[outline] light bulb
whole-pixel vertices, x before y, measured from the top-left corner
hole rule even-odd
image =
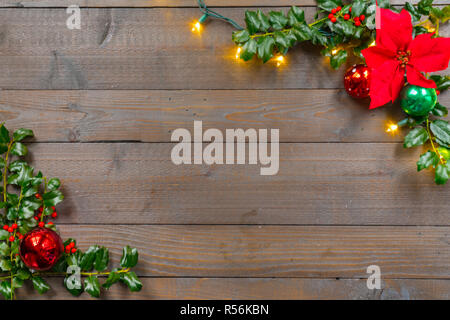
[[[242,48],[240,47],[238,47],[236,53],[235,58],[238,59],[240,58],[240,54],[242,50]]]
[[[393,123],[389,123],[387,126],[386,132],[393,134],[395,134],[398,129],[398,125]]]
[[[283,65],[285,58],[284,60],[284,56],[281,55],[275,58],[275,59],[277,62],[277,67],[279,67],[282,63]]]

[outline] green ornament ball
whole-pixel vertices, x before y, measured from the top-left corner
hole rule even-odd
[[[408,115],[418,117],[427,115],[435,106],[437,102],[437,97],[436,90],[432,88],[426,88],[418,86],[413,85],[409,85],[402,89],[401,96],[401,107]]]

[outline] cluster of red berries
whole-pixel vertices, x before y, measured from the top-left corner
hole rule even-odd
[[[69,244],[65,246],[65,253],[68,254],[72,253],[72,254],[76,253],[77,250],[75,246],[75,242],[73,242],[69,243]]]
[[[328,16],[332,23],[336,23],[337,21],[337,19],[335,15],[336,14],[342,10],[342,8],[343,7],[339,6],[336,8],[332,9],[330,14]],[[365,19],[365,15],[361,15],[358,17],[354,17],[353,19],[355,27],[356,26],[361,26],[362,21],[366,20]],[[346,20],[346,21],[351,19],[351,15],[350,14],[352,10],[351,6],[349,9],[349,13],[343,15],[344,20]]]
[[[339,6],[336,8],[332,9],[330,15],[329,13],[328,17],[331,21],[332,23],[336,23],[337,19],[335,16],[335,14],[341,11],[343,7]]]
[[[41,220],[43,212],[44,208],[42,207],[39,208],[39,213],[33,218],[37,221]],[[54,206],[52,206],[52,209],[53,211],[51,215],[52,218],[57,218],[58,215]],[[43,227],[45,226],[45,222],[41,221],[38,224],[38,226],[42,228]],[[42,200],[42,199],[41,195],[37,193],[35,196],[37,197],[35,198]],[[53,222],[48,222],[48,225],[53,225]]]
[[[9,241],[12,242],[15,240],[14,232],[18,227],[17,223],[14,223],[10,226],[9,226],[5,224],[3,227],[4,230],[7,231],[12,234],[9,238]],[[24,237],[23,236],[21,233],[17,232],[16,233],[16,234],[20,240]]]

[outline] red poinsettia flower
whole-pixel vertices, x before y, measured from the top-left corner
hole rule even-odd
[[[421,72],[433,72],[447,69],[450,58],[450,38],[432,38],[432,34],[422,34],[412,39],[413,28],[411,16],[408,11],[402,10],[399,14],[387,9],[380,9],[381,29],[377,29],[376,36],[376,45],[362,51],[368,65],[372,70],[370,93],[371,99],[370,109],[377,108],[391,101],[395,101],[404,85],[406,72],[408,83],[427,88],[436,88],[434,81],[426,79]]]

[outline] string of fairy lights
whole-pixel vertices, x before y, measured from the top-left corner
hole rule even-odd
[[[192,23],[192,29],[191,29],[193,33],[201,33],[203,25],[208,18],[218,19],[230,24],[239,31],[245,29],[238,23],[232,19],[224,16],[217,12],[208,8],[203,0],[197,0],[198,5],[201,12],[202,12],[202,16],[197,20]],[[386,126],[386,132],[393,135],[397,133],[400,126],[399,123],[388,122]],[[276,63],[274,64],[278,67],[285,63],[285,58],[283,54],[279,54],[270,59]],[[236,50],[235,57],[236,60],[239,60],[242,50],[242,48],[238,46]],[[416,26],[422,26],[430,32],[434,32],[436,28],[424,25],[420,23]],[[340,49],[336,49],[332,50],[330,54],[334,55],[338,53]],[[368,46],[375,46],[375,40]]]

